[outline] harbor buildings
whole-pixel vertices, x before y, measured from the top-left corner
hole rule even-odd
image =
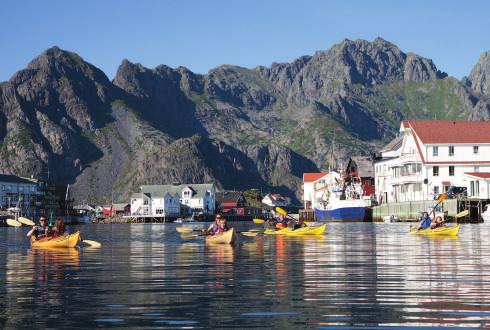
[[[19,208],[27,208],[31,206],[35,206],[39,201],[40,192],[38,188],[38,183],[34,180],[28,179],[13,175],[4,174],[0,174],[0,202],[1,208],[9,208],[19,206]]]
[[[144,185],[140,187],[140,192],[132,194],[130,204],[131,216],[135,217],[140,216],[160,218],[186,216],[196,213],[203,214],[213,214],[215,210],[216,198],[216,189],[214,184],[184,184],[180,185]]]
[[[379,156],[374,165],[375,173],[375,185],[376,197],[379,203],[403,202],[407,201],[430,200],[454,186],[457,192],[466,193],[471,198],[488,198],[488,179],[490,171],[490,121],[464,121],[415,120],[404,120],[400,126],[400,134],[380,151]]]

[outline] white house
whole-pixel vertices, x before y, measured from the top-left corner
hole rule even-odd
[[[381,150],[381,156],[375,163],[375,177],[376,195],[378,202],[397,202],[432,199],[452,186],[466,187],[470,193],[470,177],[464,173],[485,172],[490,172],[490,122],[464,121],[412,120],[404,120],[400,126],[400,135]]]
[[[38,184],[33,180],[16,176],[14,175],[0,174],[0,207],[5,208],[14,207],[18,204],[22,208],[34,205],[37,200],[40,193],[38,190]]]
[[[314,195],[314,182],[328,174],[324,172],[319,172],[317,173],[303,173],[303,197],[304,209],[312,209],[313,207]]]
[[[464,179],[467,183],[468,187],[468,196],[471,198],[486,199],[490,199],[490,172],[467,172]]]
[[[274,207],[278,206],[280,207],[289,206],[290,204],[290,198],[282,196],[283,195],[277,194],[268,194],[263,197],[262,202],[263,204]]]
[[[191,214],[194,212],[201,212],[207,214],[213,214],[215,210],[215,204],[216,192],[214,184],[188,184],[184,185],[145,185],[140,187],[140,193],[136,193],[131,196],[131,216],[171,217]]]

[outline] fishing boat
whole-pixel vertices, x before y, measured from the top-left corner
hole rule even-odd
[[[80,238],[80,232],[78,231],[70,235],[57,237],[53,238],[44,238],[36,240],[34,236],[31,236],[31,246],[34,247],[58,248],[72,248],[76,246]]]
[[[331,172],[326,175],[324,179],[315,183],[315,204],[314,208],[316,221],[360,221],[364,219],[366,206],[368,206],[362,192],[362,188],[360,184],[346,183],[342,178],[340,174],[336,172]]]
[[[215,244],[230,244],[234,243],[237,239],[237,237],[234,228],[231,228],[231,229],[223,233],[210,236],[207,236],[205,239],[206,243]]]

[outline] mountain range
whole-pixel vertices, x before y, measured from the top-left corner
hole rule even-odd
[[[264,191],[276,191],[298,199],[301,193],[302,173],[335,167],[352,155],[368,155],[395,136],[401,120],[406,118],[490,120],[490,52],[484,52],[467,77],[459,80],[438,70],[433,61],[416,54],[403,52],[395,45],[378,37],[371,42],[364,40],[346,40],[310,56],[303,56],[289,63],[279,63],[253,68],[225,65],[212,69],[206,74],[197,74],[184,67],[172,68],[162,64],[152,69],[126,60],[122,61],[112,82],[100,69],[85,61],[78,54],[55,47],[49,48],[12,76],[10,80],[0,84],[0,172],[25,176],[47,176],[58,184],[71,184],[74,197],[79,201],[103,203],[112,199],[125,200],[141,184],[196,183],[213,181],[222,189],[260,188]]]

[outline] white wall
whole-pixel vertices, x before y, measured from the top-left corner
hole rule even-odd
[[[470,190],[469,182],[464,173],[469,172],[490,172],[490,165],[480,165],[476,162],[490,161],[490,144],[479,144],[477,155],[473,153],[473,144],[454,145],[454,156],[448,156],[449,145],[438,145],[438,156],[433,156],[433,145],[426,146],[418,139],[419,146],[427,164],[423,164],[416,145],[415,139],[410,130],[402,130],[404,137],[402,145],[398,153],[394,150],[390,155],[399,154],[396,158],[379,160],[375,162],[375,183],[376,199],[380,202],[380,195],[387,196],[387,202],[397,202],[432,199],[444,191],[443,182],[450,182],[450,186],[457,186],[466,187]],[[409,164],[421,164],[421,171],[413,173],[401,172],[395,169]],[[454,175],[449,175],[449,166],[454,166]],[[430,164],[430,162],[445,162],[453,164]],[[433,175],[434,167],[438,167],[438,175]],[[458,164],[458,162],[471,162],[475,164]],[[423,184],[424,179],[428,180],[428,184]],[[433,192],[437,186],[438,193]]]

